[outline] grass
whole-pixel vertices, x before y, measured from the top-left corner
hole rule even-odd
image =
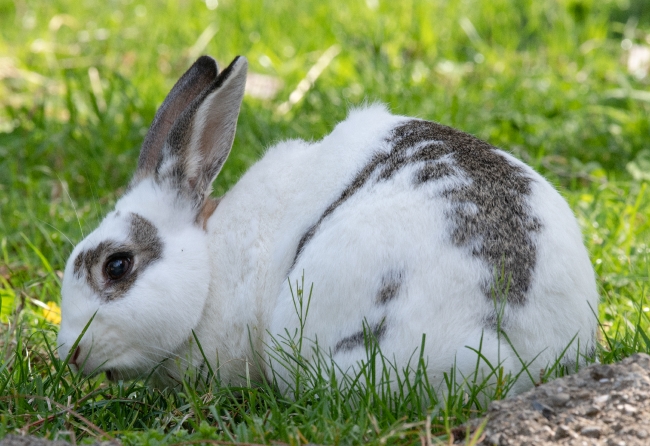
[[[394,112],[427,118],[463,129],[508,150],[535,167],[556,184],[579,218],[597,275],[602,298],[598,311],[603,330],[599,361],[609,363],[638,352],[650,352],[648,291],[650,235],[650,150],[646,144],[650,135],[650,77],[628,71],[626,63],[631,45],[650,46],[650,14],[643,0],[555,0],[546,2],[514,0],[447,2],[433,0],[318,2],[206,0],[139,3],[132,1],[0,0],[0,296],[1,300],[0,437],[17,432],[82,441],[112,436],[127,444],[158,444],[203,442],[393,444],[446,441],[460,423],[482,412],[461,393],[439,406],[408,404],[427,391],[425,384],[398,397],[376,394],[342,382],[338,388],[313,378],[310,389],[293,402],[270,386],[236,389],[214,385],[199,391],[189,383],[181,390],[153,391],[140,382],[110,384],[101,376],[89,379],[74,374],[61,363],[55,351],[56,317],[46,309],[58,303],[61,271],[74,243],[95,226],[125,188],[133,168],[144,132],[170,86],[198,54],[213,54],[223,66],[239,53],[248,56],[252,71],[282,82],[274,98],[245,97],[233,154],[215,184],[215,193],[222,194],[270,144],[287,137],[318,139],[329,131],[353,106],[376,100],[386,102]],[[282,106],[328,48],[338,52],[304,96],[290,107]]]

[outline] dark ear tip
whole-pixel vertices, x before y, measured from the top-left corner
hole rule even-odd
[[[195,63],[200,64],[216,64],[216,63],[215,59],[208,55],[201,55],[195,62]]]
[[[230,76],[233,71],[242,71],[246,72],[248,68],[248,63],[246,57],[238,55],[233,60],[225,70],[220,74],[220,78],[223,77],[224,79]]]
[[[238,65],[247,68],[248,64],[246,57],[239,55],[237,55],[233,60],[230,65],[230,66],[234,66],[233,67]]]
[[[230,65],[223,70],[219,75],[215,83],[213,88],[217,88],[221,86],[233,73],[233,72],[243,74],[245,78],[248,67],[247,59],[242,56],[236,56],[230,64]]]
[[[194,62],[193,67],[199,68],[202,72],[209,71],[214,71],[214,77],[216,77],[218,70],[218,66],[216,60],[210,56],[206,55],[202,55]]]

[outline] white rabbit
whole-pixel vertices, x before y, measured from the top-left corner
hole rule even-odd
[[[144,141],[135,175],[126,193],[95,231],[76,246],[66,266],[62,290],[62,321],[58,340],[61,358],[66,356],[86,325],[88,329],[71,356],[71,363],[89,373],[105,371],[111,379],[152,375],[158,386],[174,384],[188,368],[207,374],[205,357],[224,383],[238,384],[269,374],[272,365],[282,387],[290,372],[268,355],[275,339],[296,332],[302,322],[295,305],[296,283],[303,281],[312,292],[302,338],[317,345],[344,372],[354,370],[366,356],[363,333],[372,334],[383,354],[400,370],[411,366],[425,334],[424,356],[430,381],[438,384],[454,365],[459,376],[470,376],[477,368],[477,349],[484,356],[478,369],[488,373],[487,361],[516,375],[525,363],[533,376],[558,359],[566,364],[594,353],[598,297],[593,270],[576,221],[566,202],[548,182],[519,160],[467,134],[436,123],[390,114],[383,105],[372,105],[354,111],[320,142],[286,141],[271,148],[219,201],[210,197],[211,185],[231,150],[246,79],[247,61],[240,56],[218,76],[215,61],[204,55],[182,76],[161,106]],[[532,386],[531,378],[521,376],[513,392]],[[314,360],[315,352],[310,348],[302,350],[307,361]]]

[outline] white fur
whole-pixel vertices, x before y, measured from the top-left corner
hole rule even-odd
[[[376,152],[391,150],[386,140],[389,131],[407,118],[391,115],[381,104],[355,110],[320,142],[286,141],[271,148],[224,197],[202,230],[189,206],[182,206],[173,192],[147,179],[127,194],[95,232],[76,248],[66,269],[62,293],[63,320],[59,340],[63,357],[94,312],[98,312],[81,344],[88,353],[85,370],[116,370],[127,376],[143,373],[168,356],[160,381],[177,378],[188,362],[198,367],[203,357],[191,340],[194,330],[209,361],[225,383],[245,384],[247,376],[257,379],[272,364],[280,377],[290,380],[289,372],[267,354],[272,341],[300,329],[292,295],[304,276],[306,295],[313,284],[311,302],[304,328],[306,359],[313,359],[310,343],[316,342],[326,354],[333,353],[338,341],[383,318],[388,328],[380,343],[382,354],[401,368],[415,365],[423,334],[427,335],[424,354],[430,379],[437,384],[455,363],[459,377],[471,378],[477,364],[476,348],[494,365],[503,365],[508,372],[517,373],[522,367],[513,350],[528,364],[534,377],[569,346],[567,357],[575,358],[579,343],[582,352],[593,346],[598,298],[593,271],[572,212],[556,190],[530,168],[506,153],[500,152],[509,161],[524,168],[533,181],[529,205],[543,226],[536,238],[537,256],[532,283],[523,305],[506,305],[503,316],[512,346],[494,332],[484,330],[486,318],[495,311],[495,303],[486,298],[480,284],[493,273],[479,258],[449,242],[448,200],[438,194],[450,181],[469,182],[467,178],[444,179],[416,188],[411,184],[416,165],[403,166],[389,181],[369,182],[328,217],[291,268],[300,238],[338,197]],[[84,282],[74,277],[71,264],[77,253],[107,239],[125,237],[124,216],[131,212],[138,213],[156,225],[165,246],[163,259],[148,269],[128,295],[115,302],[100,302]],[[403,274],[399,297],[384,305],[376,305],[376,294],[384,274],[392,269]],[[338,351],[333,358],[342,371],[354,369],[367,355],[363,348]],[[527,378],[518,380],[515,392],[533,385]],[[479,373],[490,373],[484,362]],[[439,160],[454,165],[453,158]]]

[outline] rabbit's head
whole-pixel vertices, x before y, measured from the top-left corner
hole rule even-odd
[[[106,371],[110,378],[129,378],[145,374],[167,359],[174,358],[177,351],[191,338],[209,294],[210,277],[214,274],[210,262],[205,224],[218,205],[210,196],[211,185],[227,158],[233,141],[245,84],[247,63],[243,57],[236,58],[228,68],[218,75],[215,60],[205,56],[198,59],[175,85],[158,111],[143,144],[135,174],[125,194],[97,228],[75,247],[65,268],[62,290],[62,320],[58,340],[60,358],[70,357],[70,363],[87,373]],[[80,337],[78,345],[71,353],[72,347]]]

